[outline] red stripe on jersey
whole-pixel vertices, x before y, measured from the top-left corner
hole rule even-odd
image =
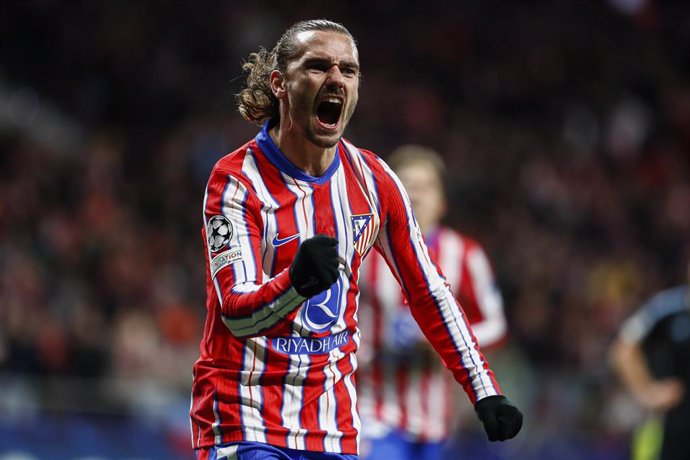
[[[315,373],[309,373],[309,385],[305,387],[304,392],[303,408],[300,413],[300,418],[303,428],[308,429],[310,435],[306,437],[306,449],[313,451],[324,451],[324,439],[326,432],[322,430],[319,424],[319,415],[320,411],[319,404],[319,398],[323,391],[325,380],[325,376],[323,372]],[[317,366],[313,363],[314,367]]]
[[[355,370],[349,358],[345,357],[337,361],[337,368],[342,376],[335,386],[335,390],[337,405],[337,409],[336,414],[338,427],[345,427],[352,426],[356,423],[352,416],[353,410],[353,402],[345,383],[345,376],[353,374]],[[345,451],[357,450],[357,441],[354,433],[347,433],[341,440],[341,448]]]
[[[314,212],[315,230],[315,234],[322,234],[336,238],[335,218],[330,196],[331,190],[331,186],[330,181],[322,185],[317,185],[313,186],[312,200],[313,199],[315,214]]]

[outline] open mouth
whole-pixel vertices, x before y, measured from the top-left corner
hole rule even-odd
[[[329,98],[320,102],[317,107],[316,114],[319,121],[322,124],[329,127],[335,127],[339,121],[342,110],[342,101],[334,98]]]

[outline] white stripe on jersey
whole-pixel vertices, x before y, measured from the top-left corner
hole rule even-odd
[[[190,417],[190,430],[192,446],[194,446],[198,445],[198,440],[202,439],[201,438],[201,429],[198,424],[198,423],[195,423],[194,419],[193,417]],[[189,409],[190,415],[193,411],[194,405],[194,396],[192,392],[190,399],[190,411]],[[194,425],[196,424],[197,426],[197,443],[195,443],[194,434]]]
[[[278,232],[278,225],[275,213],[280,205],[271,195],[262,178],[257,165],[255,155],[251,148],[248,148],[242,167],[243,172],[251,182],[262,205],[261,210],[261,214],[264,225],[264,233],[261,240],[262,248],[262,264],[264,271],[270,278],[274,274],[265,272],[272,267],[275,249],[272,244],[267,244],[267,241],[271,241],[271,235],[276,235]]]
[[[453,341],[456,348],[459,352],[463,365],[467,372],[477,400],[490,395],[498,394],[486,372],[483,372],[481,357],[475,348],[471,346],[472,336],[467,324],[460,315],[456,305],[456,301],[431,262],[416,221],[413,216],[411,205],[403,186],[397,177],[383,161],[379,160],[386,171],[392,179],[404,201],[408,220],[408,227],[410,234],[410,241],[416,253],[418,263],[423,267],[423,271],[431,277],[427,281],[431,296],[434,300]],[[390,254],[391,249],[387,248],[386,252]]]
[[[240,374],[239,389],[240,396],[242,400],[241,409],[241,419],[245,434],[246,440],[257,442],[266,442],[265,429],[261,412],[263,401],[260,383],[260,377],[264,370],[265,350],[267,346],[267,342],[265,337],[254,337],[247,340],[243,348],[244,358]]]
[[[212,424],[212,430],[214,434],[214,442],[216,445],[222,443],[222,435],[219,428],[221,423],[218,406],[219,404],[216,393],[214,393],[213,404],[214,421]]]

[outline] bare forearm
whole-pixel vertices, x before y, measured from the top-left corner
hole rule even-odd
[[[678,379],[670,378],[658,380],[651,373],[639,344],[629,343],[619,339],[612,347],[612,358],[614,366],[622,382],[642,406],[653,411],[664,411],[678,404],[683,397],[684,389],[682,384]]]
[[[645,361],[642,351],[638,345],[625,342],[619,339],[614,344],[612,351],[612,358],[615,369],[619,377],[627,389],[637,397],[654,381]]]

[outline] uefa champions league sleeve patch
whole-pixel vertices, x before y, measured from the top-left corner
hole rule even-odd
[[[234,232],[232,223],[223,215],[216,215],[209,219],[206,226],[206,232],[208,248],[213,253],[217,252],[227,247]]]
[[[211,274],[214,278],[218,272],[223,268],[233,264],[242,260],[242,254],[240,248],[225,251],[213,257],[210,263]]]

